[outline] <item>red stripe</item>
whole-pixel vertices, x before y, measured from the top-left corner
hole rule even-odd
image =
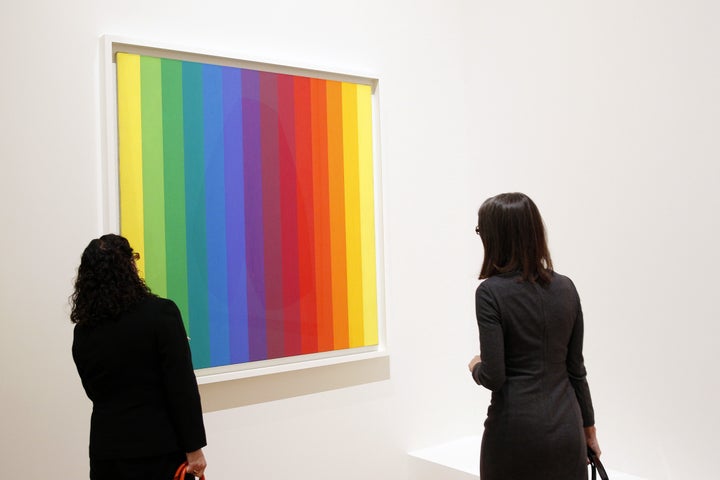
[[[284,356],[297,355],[301,353],[301,337],[298,268],[298,224],[297,183],[295,151],[296,145],[295,137],[294,84],[292,76],[284,75],[278,75],[278,97],[279,161],[280,198],[281,208],[282,280],[282,291],[284,310]]]
[[[314,220],[313,183],[313,174],[310,79],[306,77],[294,77],[295,148],[297,172],[298,237],[299,263],[298,261],[300,318],[301,326],[301,352],[305,354],[318,352],[318,331],[316,301],[315,257]]]

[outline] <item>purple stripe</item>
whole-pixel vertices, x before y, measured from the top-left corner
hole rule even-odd
[[[267,359],[265,305],[265,274],[264,270],[262,166],[261,149],[259,72],[243,69],[241,73],[242,93],[243,145],[244,163],[243,167],[245,195],[246,258],[247,272],[247,304],[249,347],[249,361]]]

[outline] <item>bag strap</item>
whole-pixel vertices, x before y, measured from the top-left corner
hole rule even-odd
[[[592,480],[597,480],[595,479],[598,472],[601,480],[610,480],[606,472],[602,463],[594,452],[588,446],[588,458],[590,462],[592,474]]]

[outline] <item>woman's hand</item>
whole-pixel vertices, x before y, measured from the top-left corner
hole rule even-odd
[[[596,426],[591,426],[589,427],[585,427],[584,429],[586,440],[587,445],[595,452],[598,458],[600,457],[601,453],[601,449],[600,449],[596,434]]]
[[[202,449],[198,449],[198,450],[191,452],[186,453],[186,457],[188,465],[186,472],[193,475],[196,477],[202,477],[207,465]]]
[[[470,362],[468,365],[469,371],[472,372],[473,372],[475,366],[479,363],[481,363],[481,357],[480,355],[476,355]]]

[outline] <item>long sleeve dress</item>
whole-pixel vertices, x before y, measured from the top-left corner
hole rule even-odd
[[[481,449],[480,480],[574,480],[587,479],[586,446],[583,427],[594,425],[594,413],[583,358],[583,318],[579,297],[571,279],[555,273],[548,286],[522,281],[517,272],[492,276],[480,284],[476,291],[476,306],[482,361],[475,366],[472,373],[476,382],[492,391],[491,403],[488,409]]]

